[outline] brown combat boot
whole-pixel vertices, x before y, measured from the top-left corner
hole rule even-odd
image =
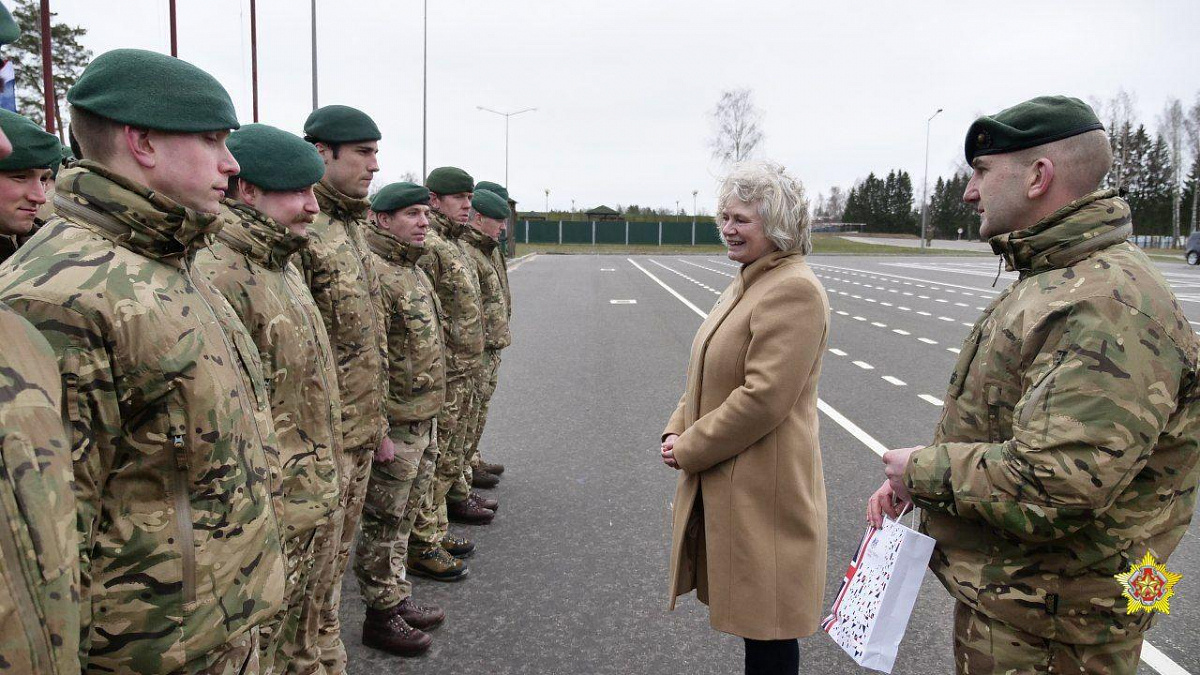
[[[470,557],[474,552],[476,547],[474,543],[468,539],[463,537],[457,537],[450,535],[446,535],[440,542],[442,547],[455,558],[462,559]]]
[[[448,517],[451,522],[469,524],[483,525],[492,522],[495,514],[492,510],[481,507],[469,498],[456,502],[452,502],[448,500],[446,504]]]
[[[428,650],[433,639],[426,633],[409,625],[400,614],[399,606],[385,610],[367,609],[362,631],[362,641],[364,645],[399,656],[410,657],[421,654]]]
[[[432,603],[426,604],[416,603],[411,596],[404,599],[397,607],[400,616],[406,623],[415,628],[423,631],[431,629],[441,624],[445,619],[445,613],[440,607]]]
[[[467,578],[469,570],[463,562],[453,557],[440,546],[435,546],[426,550],[419,551],[410,549],[406,565],[407,570],[415,575],[446,582],[455,582]]]
[[[488,489],[496,487],[499,482],[499,476],[489,473],[480,468],[475,468],[472,474],[472,487],[484,489]]]
[[[504,473],[505,469],[504,465],[500,464],[492,463],[481,461],[478,466],[480,470],[484,471],[487,473],[492,474],[498,477]]]
[[[472,503],[479,508],[487,509],[493,512],[498,511],[499,502],[494,499],[484,497],[478,493],[471,491],[468,498],[468,503]]]

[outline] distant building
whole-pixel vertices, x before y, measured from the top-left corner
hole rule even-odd
[[[618,221],[622,219],[619,212],[605,205],[601,205],[586,212],[587,217],[589,221]]]

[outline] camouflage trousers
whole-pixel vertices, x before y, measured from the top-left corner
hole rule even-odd
[[[311,675],[322,672],[317,638],[321,603],[318,599],[318,587],[321,581],[316,570],[317,560],[316,544],[320,541],[327,541],[334,524],[331,519],[312,530],[285,540],[284,545],[287,574],[285,582],[285,608],[262,629],[261,660],[264,671],[284,675]]]
[[[479,451],[480,442],[486,423],[491,399],[497,387],[501,350],[486,349],[483,354],[483,366],[476,384],[476,391],[478,402],[466,436],[468,440],[463,473],[452,490],[452,494],[469,494],[474,469],[483,461]]]
[[[339,616],[342,588],[342,580],[347,569],[350,551],[363,509],[375,447],[359,447],[338,454],[340,490],[340,502],[338,508],[331,517],[334,525],[325,531],[325,537],[315,543],[317,580],[314,596],[321,604],[319,609],[317,642],[320,653],[320,660],[329,675],[341,675],[346,672],[347,653],[341,637]]]
[[[361,533],[355,555],[354,569],[365,604],[371,609],[384,610],[394,607],[411,595],[411,583],[405,578],[409,536],[418,512],[432,482],[438,456],[437,427],[434,419],[392,426],[391,437],[396,447],[396,457],[390,462],[373,462],[361,524]]]
[[[440,454],[436,469],[432,499],[437,527],[436,534],[431,541],[421,538],[427,545],[436,545],[448,534],[449,525],[446,503],[448,499],[456,502],[468,498],[468,493],[455,493],[456,483],[460,478],[465,460],[466,434],[476,403],[476,381],[478,370],[465,373],[449,374],[446,385],[446,401],[437,417],[437,424]]]
[[[1060,643],[1024,632],[987,616],[960,602],[955,608],[954,649],[956,670],[960,675],[1050,673],[1085,673],[1101,675],[1132,675],[1136,673],[1143,640],[1141,636],[1123,641],[1092,645]]]

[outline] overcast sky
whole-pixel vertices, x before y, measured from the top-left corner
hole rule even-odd
[[[1191,103],[1200,92],[1200,3],[1195,0],[1009,0],[1005,2],[802,0],[434,0],[429,3],[428,167],[459,165],[478,179],[504,183],[504,118],[476,110],[478,104],[503,111],[538,108],[511,120],[509,189],[524,209],[543,209],[547,187],[552,208],[628,205],[681,206],[690,213],[693,189],[699,191],[699,208],[710,211],[721,168],[709,157],[710,111],[724,89],[749,87],[765,114],[762,156],[782,162],[805,183],[810,196],[895,167],[909,170],[919,191],[923,169],[926,119],[940,106],[946,111],[931,123],[929,181],[961,164],[963,135],[974,118],[1037,95],[1055,93],[1108,99],[1122,87],[1136,95],[1139,117],[1152,128],[1169,96]],[[357,106],[373,116],[382,130],[380,181],[390,182],[421,171],[422,7],[420,0],[318,0],[319,103]],[[260,120],[299,133],[312,102],[309,0],[258,0]],[[179,56],[213,73],[228,87],[244,122],[252,121],[249,0],[178,0]],[[169,52],[168,0],[50,0],[59,20],[87,27],[86,45],[97,53],[121,46]]]

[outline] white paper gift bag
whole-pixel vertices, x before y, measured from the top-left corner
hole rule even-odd
[[[822,623],[823,630],[861,666],[887,673],[891,672],[935,543],[933,539],[892,520],[885,520],[882,529],[868,527],[850,564],[828,617]]]

